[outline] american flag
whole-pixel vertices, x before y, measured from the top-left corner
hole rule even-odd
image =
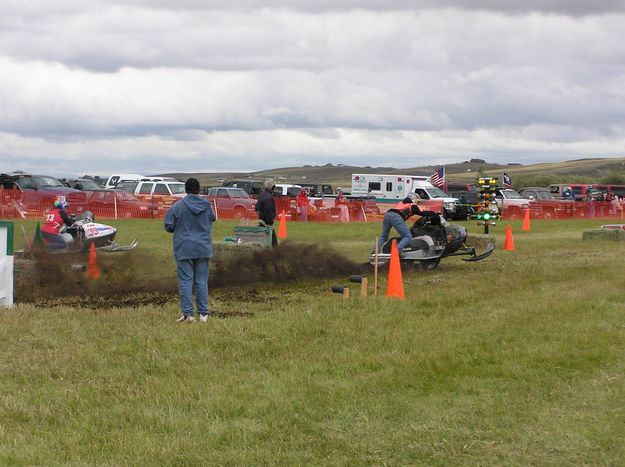
[[[433,173],[430,178],[433,186],[441,188],[444,186],[445,180],[445,168],[443,165],[442,167]]]

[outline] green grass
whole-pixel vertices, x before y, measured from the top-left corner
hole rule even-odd
[[[254,316],[212,320],[208,325],[176,325],[177,304],[96,310],[64,306],[45,308],[25,303],[0,313],[0,465],[64,464],[195,465],[340,465],[559,464],[622,465],[625,461],[625,313],[624,244],[617,242],[581,242],[582,231],[598,224],[587,221],[536,221],[528,234],[513,221],[516,252],[497,250],[491,258],[475,264],[445,259],[434,272],[404,272],[405,301],[384,299],[384,274],[378,298],[342,300],[328,292],[330,284],[347,283],[346,278],[302,281],[286,285],[261,284],[247,289],[223,289],[211,291],[212,307],[225,313],[253,312]],[[289,240],[329,244],[355,261],[365,261],[380,224],[321,225],[289,223]],[[171,260],[170,240],[158,221],[119,221],[121,241],[140,237],[141,247],[151,252],[159,268],[146,267],[145,277],[162,272],[162,265]],[[215,230],[215,239],[230,235],[233,223],[219,222]],[[492,229],[502,247],[504,222]],[[466,223],[472,234],[480,233],[474,223]]]

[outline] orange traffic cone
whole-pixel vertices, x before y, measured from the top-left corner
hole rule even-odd
[[[522,230],[525,231],[530,231],[530,211],[528,207],[525,211],[525,215],[524,220],[522,227]]]
[[[392,240],[391,255],[389,269],[387,290],[386,297],[395,297],[401,299],[405,298],[400,261],[396,240]]]
[[[287,238],[286,218],[285,211],[286,210],[282,210],[280,216],[280,221],[279,226],[278,233],[277,237],[282,239]]]
[[[90,279],[96,279],[100,277],[100,272],[97,263],[95,244],[92,242],[90,246],[89,261],[88,260],[87,277]]]
[[[515,249],[514,241],[510,224],[508,224],[506,230],[506,235],[505,239],[504,250],[510,251],[514,251]]]

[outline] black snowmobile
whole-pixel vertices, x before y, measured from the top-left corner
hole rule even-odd
[[[467,233],[464,227],[454,224],[449,224],[440,214],[430,211],[424,211],[419,219],[413,225],[410,230],[413,237],[411,243],[404,248],[403,254],[400,258],[400,262],[404,264],[414,264],[425,270],[436,268],[442,258],[453,256],[470,256],[462,259],[465,261],[478,261],[489,257],[494,250],[494,243],[489,242],[484,253],[477,255],[475,247],[466,246]],[[378,265],[383,266],[390,262],[392,240],[399,242],[400,237],[391,238],[383,245],[377,256]],[[376,260],[374,249],[370,256],[369,263],[374,266]]]

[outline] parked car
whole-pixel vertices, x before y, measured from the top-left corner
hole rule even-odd
[[[159,209],[152,202],[137,198],[133,194],[122,191],[102,189],[97,191],[90,192],[90,197],[88,201],[88,210],[92,211],[97,217],[128,218],[147,218],[158,217]]]
[[[276,184],[274,190],[274,196],[282,196],[293,197],[297,197],[302,188],[300,185],[290,184]]]
[[[529,208],[532,217],[540,217],[542,214],[540,205],[532,200],[525,199],[515,190],[507,188],[498,188],[495,189],[495,197],[498,209],[503,218],[510,219],[520,218],[525,215],[525,210]]]
[[[322,196],[327,195],[325,196],[330,196],[334,194],[333,187],[329,184],[300,183],[299,185],[303,188],[307,188],[309,192],[309,196],[314,197]]]
[[[241,188],[227,187],[220,187],[208,188],[206,197],[212,202],[218,217],[222,217],[240,219],[253,219],[257,217],[255,207],[257,200],[251,197],[246,191]]]
[[[28,174],[20,172],[8,174],[0,174],[0,183],[5,190],[14,190],[13,192],[5,195],[11,198],[11,203],[23,218],[27,215],[36,216],[42,215],[48,211],[52,206],[55,199],[59,195],[64,196],[69,204],[69,212],[75,214],[81,214],[85,209],[86,201],[86,197],[85,193],[66,186],[59,180],[54,177],[43,175]]]
[[[143,175],[139,174],[114,174],[109,177],[105,183],[104,188],[109,189],[116,189],[121,182],[134,181],[180,181],[170,177],[148,176]]]
[[[178,200],[185,196],[185,183],[173,179],[167,180],[153,180],[146,178],[145,180],[133,181],[124,181],[117,183],[116,191],[125,191],[133,194],[137,197],[151,202],[161,210],[166,210]]]
[[[222,186],[226,187],[241,188],[253,197],[257,197],[263,190],[264,185],[264,181],[258,180],[231,180],[223,182]],[[209,189],[205,190],[205,194],[207,194]]]
[[[527,187],[519,190],[519,194],[524,198],[535,201],[541,208],[542,216],[545,218],[557,218],[570,217],[573,215],[574,203],[572,200],[556,199],[547,187]]]
[[[614,196],[622,197],[625,196],[625,185],[607,184],[553,184],[548,187],[549,190],[556,199],[568,198],[571,196],[565,196],[567,192],[572,192],[575,200],[578,201],[584,201],[592,191],[597,191]]]
[[[476,214],[476,209],[478,201],[478,191],[475,185],[465,184],[456,184],[450,189],[448,191],[449,196],[459,199],[456,205],[456,209],[453,220],[467,220]]]
[[[442,209],[442,213],[445,219],[453,219],[455,220],[466,219],[466,213],[462,212],[458,213],[456,211],[457,198],[452,197],[439,188],[433,186],[428,182],[415,182],[414,188],[413,192],[419,196],[423,205],[427,205],[427,201],[435,202],[433,210],[438,211]]]

